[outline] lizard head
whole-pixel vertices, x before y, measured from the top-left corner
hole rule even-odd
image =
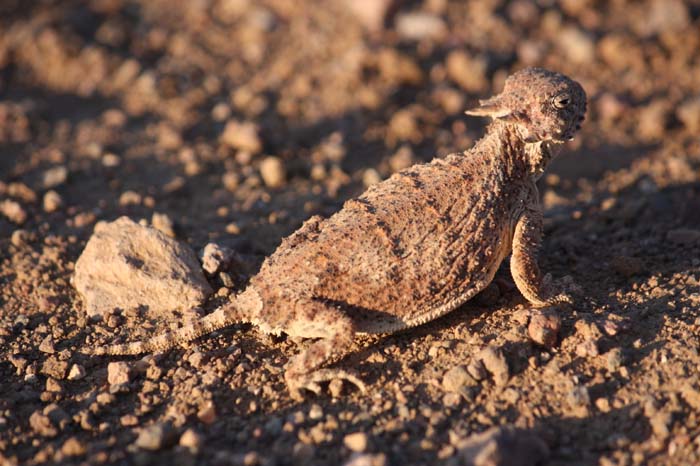
[[[571,140],[585,118],[586,108],[586,94],[579,83],[561,74],[540,68],[526,68],[506,78],[504,90],[499,94],[486,100],[480,101],[480,106],[466,112],[468,115],[485,116],[516,126],[524,141],[529,143],[550,141],[560,143]]]

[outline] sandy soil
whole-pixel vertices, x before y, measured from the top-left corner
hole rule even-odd
[[[421,1],[153,0],[35,1],[7,0],[0,3],[0,464],[337,464],[352,460],[373,464],[430,464],[454,461],[461,438],[508,422],[543,439],[550,451],[549,464],[700,464],[700,340],[700,4],[696,1]],[[298,348],[294,341],[265,337],[249,326],[236,326],[166,354],[139,358],[89,358],[76,352],[86,342],[136,338],[179,324],[128,311],[94,322],[71,285],[72,270],[96,222],[125,215],[150,222],[156,212],[172,220],[177,237],[199,251],[210,240],[232,247],[244,259],[239,267],[209,281],[220,293],[205,306],[211,310],[231,289],[241,288],[265,255],[312,214],[329,215],[368,184],[408,165],[469,147],[483,132],[484,121],[463,116],[462,111],[500,88],[508,73],[531,64],[559,70],[582,82],[591,100],[584,130],[541,182],[547,234],[540,264],[555,276],[572,275],[586,295],[564,313],[559,343],[550,350],[531,343],[522,319],[523,298],[509,287],[423,327],[385,338],[363,341],[344,363],[357,369],[371,385],[367,396],[351,390],[295,403],[285,389],[281,367]],[[445,390],[443,376],[455,367],[468,366],[487,344],[502,350],[511,375],[504,384],[487,377],[458,396]],[[128,383],[108,384],[108,363],[127,362],[110,367]]]

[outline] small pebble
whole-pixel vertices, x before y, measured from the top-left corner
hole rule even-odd
[[[447,28],[444,22],[439,16],[431,14],[419,12],[412,12],[398,14],[395,19],[395,25],[397,33],[403,40],[409,40],[438,39],[447,32]]]
[[[114,395],[110,393],[102,392],[96,396],[96,400],[98,404],[103,405],[107,405],[113,403],[116,399]]]
[[[129,427],[138,425],[138,417],[132,414],[126,414],[120,418],[120,422],[122,426]]]
[[[59,360],[53,356],[49,356],[43,363],[41,369],[42,373],[56,379],[64,379],[68,370],[68,362]]]
[[[402,145],[398,150],[398,151],[389,158],[389,165],[392,171],[396,172],[400,171],[409,167],[415,163],[413,151],[409,145]]]
[[[448,408],[454,408],[460,405],[464,397],[457,393],[448,393],[443,396],[442,401],[444,406]]]
[[[595,55],[595,44],[592,38],[584,31],[575,27],[571,26],[562,29],[558,34],[557,43],[561,49],[566,51],[568,59],[577,64],[590,63]]]
[[[130,190],[128,190],[123,192],[120,196],[118,201],[119,205],[123,207],[131,205],[140,205],[142,202],[142,196],[137,192]]]
[[[663,411],[659,411],[649,417],[649,423],[651,427],[654,434],[662,440],[664,440],[669,437],[670,433],[669,427],[672,421],[672,416],[670,412]]]
[[[12,234],[10,239],[12,245],[16,247],[20,247],[26,245],[30,240],[31,235],[26,230],[22,229],[16,229]]]
[[[102,162],[103,166],[110,168],[114,168],[120,165],[121,163],[121,159],[118,155],[111,153],[107,153],[102,156]]]
[[[597,398],[595,402],[596,407],[602,412],[605,413],[609,412],[611,408],[609,402],[607,398]]]
[[[168,215],[164,213],[158,213],[154,212],[151,221],[151,225],[156,229],[160,231],[170,237],[175,238],[174,223],[172,219]]]
[[[189,428],[182,434],[179,440],[179,445],[183,447],[187,448],[191,451],[196,453],[201,449],[203,442],[203,437],[193,429]]]
[[[501,350],[493,346],[487,346],[477,355],[477,359],[481,360],[486,370],[492,374],[495,383],[500,386],[506,384],[510,376],[509,368],[505,356]]]
[[[56,393],[60,393],[64,392],[62,387],[58,381],[50,377],[46,378],[46,383],[45,387],[47,392]]]
[[[593,357],[598,356],[599,350],[596,341],[592,340],[588,340],[583,342],[576,346],[576,354],[581,357]]]
[[[239,175],[232,171],[230,171],[223,174],[222,177],[222,183],[226,190],[231,192],[235,192],[239,185]]]
[[[125,362],[110,362],[108,365],[108,383],[111,385],[115,385],[128,384],[130,381],[130,369],[129,365]]]
[[[168,150],[174,150],[179,148],[182,146],[183,142],[180,132],[169,124],[163,122],[158,125],[157,134],[157,143],[159,147]]]
[[[68,175],[68,171],[67,167],[63,166],[58,166],[49,169],[43,173],[43,184],[44,188],[48,189],[56,187],[64,183],[67,179]]]
[[[17,375],[21,375],[24,371],[28,363],[27,359],[18,355],[10,355],[7,360],[15,367]]]
[[[231,107],[224,103],[217,103],[212,109],[211,114],[213,119],[220,122],[226,120],[231,114]]]
[[[53,339],[51,335],[47,335],[42,341],[39,346],[39,350],[42,352],[46,353],[51,354],[55,353],[55,351]]]
[[[691,134],[696,134],[700,133],[700,97],[695,97],[681,104],[676,111],[676,115],[677,117]]]
[[[624,330],[626,326],[626,322],[619,322],[608,318],[603,322],[602,327],[603,331],[609,336],[613,336],[617,335],[620,331]]]
[[[85,369],[82,365],[76,364],[74,364],[70,369],[68,376],[67,375],[68,380],[79,380],[85,377],[86,373]]]
[[[7,185],[7,193],[12,197],[17,198],[26,203],[35,203],[37,199],[37,196],[35,192],[25,184],[20,182],[12,182]]]
[[[51,421],[47,415],[39,411],[35,411],[29,418],[29,423],[32,429],[38,434],[45,437],[55,437],[58,433],[58,429],[53,425]]]
[[[174,443],[175,439],[175,434],[174,430],[169,422],[152,425],[141,430],[135,443],[139,447],[143,449],[155,451],[159,450],[164,447]]]
[[[488,64],[486,59],[482,57],[475,57],[470,55],[462,49],[458,49],[449,53],[446,59],[446,67],[448,77],[466,91],[472,93],[481,93],[489,87],[489,82],[487,73],[488,69]]]
[[[202,423],[207,424],[211,424],[216,421],[217,417],[216,410],[213,402],[209,401],[197,412],[197,417]]]
[[[376,454],[358,453],[354,453],[350,458],[343,466],[386,466],[388,462],[386,455],[382,453]]]
[[[21,225],[26,221],[28,216],[26,212],[22,206],[18,202],[7,199],[0,201],[0,213],[2,214],[15,224]]]
[[[54,212],[60,209],[63,205],[63,200],[61,196],[57,192],[53,190],[48,190],[45,194],[43,198],[43,208],[45,212],[50,213]]]
[[[442,384],[444,391],[462,394],[467,386],[476,384],[474,380],[463,366],[456,366],[446,371],[443,377]]]
[[[567,398],[570,404],[574,407],[585,407],[590,405],[590,397],[589,392],[586,386],[581,385],[577,385],[569,392]]]
[[[393,0],[345,0],[345,4],[367,30],[372,31],[377,31],[382,30],[387,13],[393,4]]]
[[[351,450],[355,452],[363,452],[367,449],[368,445],[368,437],[366,433],[362,432],[354,432],[356,433],[349,434],[345,436],[343,442],[346,447]]]
[[[488,375],[483,363],[477,359],[473,359],[467,366],[467,371],[472,378],[477,381],[484,380]]]
[[[339,398],[342,394],[343,387],[343,383],[342,380],[338,379],[333,379],[329,384],[329,392],[333,398]]]
[[[81,456],[86,453],[86,446],[75,437],[71,437],[65,441],[61,448],[61,452],[66,456],[70,457]]]
[[[607,365],[609,371],[614,372],[618,370],[622,366],[623,362],[623,356],[621,348],[615,348],[606,353],[606,357]]]
[[[278,188],[284,185],[286,177],[286,169],[280,157],[270,156],[262,160],[259,167],[261,176],[265,185],[271,188]]]
[[[230,120],[226,125],[220,137],[221,143],[235,149],[255,154],[262,150],[262,142],[258,134],[258,126],[251,122],[242,122]]]
[[[322,418],[323,416],[323,411],[320,405],[316,404],[314,404],[310,407],[309,412],[309,418],[312,420],[318,420]]]
[[[382,181],[381,176],[374,168],[367,168],[363,173],[362,180],[364,187],[368,187],[378,183]]]
[[[536,343],[548,348],[553,348],[556,344],[561,326],[561,319],[555,308],[547,308],[543,309],[532,309],[530,315],[530,322],[528,326],[528,333],[531,339]]]
[[[235,252],[227,247],[214,243],[208,243],[201,252],[200,257],[204,271],[211,275],[213,275],[227,268],[231,263],[235,256]]]

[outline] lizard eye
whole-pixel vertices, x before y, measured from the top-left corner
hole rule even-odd
[[[566,94],[561,94],[553,98],[553,104],[555,107],[560,109],[564,108],[568,106],[570,102],[570,97]]]

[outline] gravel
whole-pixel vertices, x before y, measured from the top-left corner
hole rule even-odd
[[[528,2],[377,1],[297,2],[230,0],[179,2],[134,0],[101,2],[0,2],[0,28],[0,336],[0,451],[10,464],[465,464],[463,441],[494,428],[478,449],[486,462],[514,451],[522,462],[536,458],[544,441],[555,464],[698,464],[697,427],[700,306],[699,176],[697,46],[700,40],[697,5],[679,0]],[[312,215],[331,216],[349,198],[406,166],[470,148],[488,123],[462,114],[501,87],[506,76],[526,65],[556,69],[581,81],[589,96],[589,111],[582,131],[538,182],[545,212],[540,268],[557,279],[569,274],[580,289],[572,306],[557,307],[558,321],[533,311],[513,284],[506,263],[481,295],[438,321],[387,337],[358,336],[357,349],[335,365],[358,372],[370,388],[365,395],[339,381],[323,384],[323,396],[292,401],[284,385],[284,366],[306,342],[266,336],[249,324],[234,325],[150,359],[84,356],[82,346],[138,340],[176,327],[213,310],[239,291],[281,241]],[[130,268],[117,296],[130,298],[96,315],[75,288],[77,261],[100,226],[123,216],[195,252],[212,243],[235,252],[234,260],[207,260],[207,274],[193,252],[191,267],[215,294],[190,299],[178,288],[161,293]],[[132,263],[162,267],[166,278],[176,269],[147,248],[131,251]],[[128,384],[109,384],[109,364],[129,365]],[[115,264],[93,262],[92,283],[113,283],[105,275]],[[510,425],[518,425],[513,439],[527,439],[525,450],[502,447]],[[361,453],[345,445],[346,436],[364,434],[368,444]]]

